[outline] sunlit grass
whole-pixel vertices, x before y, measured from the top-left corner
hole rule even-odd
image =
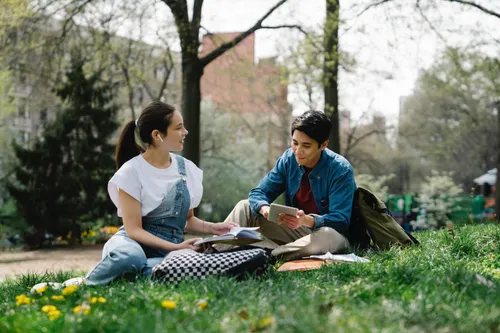
[[[454,239],[445,230],[416,233],[423,246],[403,249],[394,248],[388,251],[359,253],[373,261],[367,264],[343,264],[328,266],[316,271],[288,273],[280,273],[271,268],[262,278],[240,281],[224,278],[185,282],[177,286],[159,284],[149,280],[141,280],[134,282],[118,281],[106,287],[78,287],[74,292],[61,298],[62,291],[47,289],[43,294],[29,295],[29,288],[38,282],[47,281],[61,282],[80,273],[72,272],[49,273],[42,275],[29,274],[14,280],[9,280],[0,285],[0,332],[249,332],[268,331],[291,332],[434,332],[497,332],[500,328],[500,224],[456,227]],[[24,295],[30,299],[29,304],[16,305],[16,296]]]

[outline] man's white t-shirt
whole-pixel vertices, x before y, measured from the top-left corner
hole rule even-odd
[[[159,206],[163,199],[170,190],[176,190],[174,186],[181,178],[178,169],[178,163],[175,154],[170,153],[171,159],[171,165],[167,168],[163,169],[157,168],[148,163],[141,155],[136,156],[125,163],[114,175],[108,183],[108,192],[113,202],[118,210],[118,216],[122,216],[119,206],[119,188],[127,193],[141,203],[142,216],[145,216]],[[190,209],[197,207],[201,200],[203,192],[202,179],[203,181],[203,172],[190,160],[184,159],[186,172],[187,185],[191,200],[190,205]]]

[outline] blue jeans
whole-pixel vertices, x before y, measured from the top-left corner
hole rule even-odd
[[[120,277],[127,273],[147,277],[151,276],[153,267],[161,262],[164,257],[147,258],[143,249],[139,243],[129,238],[124,232],[113,235],[106,243],[103,249],[102,260],[86,275],[86,285],[103,285],[110,282],[116,278]]]

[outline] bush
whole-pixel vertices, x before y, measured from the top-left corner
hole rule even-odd
[[[456,201],[460,199],[457,195],[462,193],[462,189],[452,181],[452,173],[442,172],[433,171],[431,176],[426,177],[426,182],[421,185],[420,196],[417,200],[420,202],[420,213],[416,221],[412,221],[412,225],[414,229],[428,229],[444,227],[450,219],[450,216],[454,209],[460,209],[455,205]]]

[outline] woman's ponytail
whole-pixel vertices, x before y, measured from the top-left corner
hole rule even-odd
[[[170,120],[175,110],[173,106],[159,101],[155,101],[150,103],[142,110],[141,114],[137,120],[128,122],[125,126],[120,136],[116,149],[115,155],[117,170],[129,160],[143,152],[152,144],[152,138],[151,133],[155,130],[157,130],[165,135],[170,124]]]
[[[118,169],[125,163],[132,158],[140,154],[140,151],[135,142],[135,138],[134,134],[136,126],[136,122],[132,120],[126,124],[124,128],[121,133],[116,149],[115,154],[116,165]]]

